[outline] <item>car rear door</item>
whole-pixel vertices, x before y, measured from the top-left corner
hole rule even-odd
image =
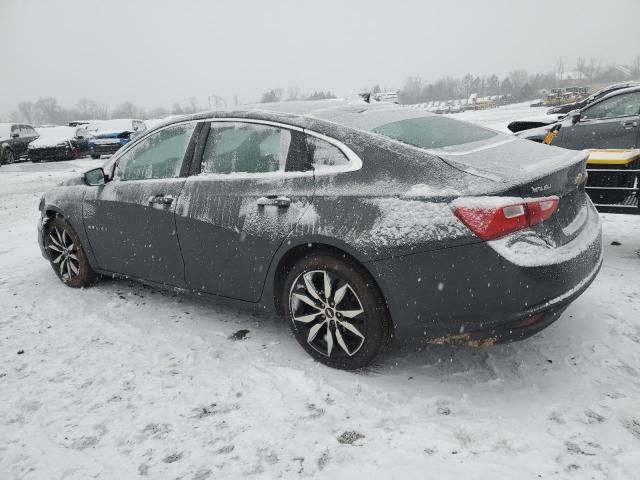
[[[188,122],[166,127],[142,139],[123,152],[115,161],[113,179],[104,185],[89,189],[85,197],[83,212],[86,232],[100,269],[156,282],[180,287],[184,287],[184,266],[176,232],[174,213],[178,198],[184,185],[189,161],[193,151],[196,122]]]
[[[177,231],[185,261],[186,286],[196,290],[247,301],[259,301],[270,263],[276,251],[308,211],[313,198],[314,178],[307,161],[307,149],[301,129],[272,123],[243,120],[218,119],[205,123],[196,157],[194,174],[187,179],[176,210]]]
[[[562,147],[573,149],[600,148],[634,148],[637,144],[638,128],[640,124],[640,91],[636,91],[613,96],[591,105],[583,110],[579,121],[572,125],[562,126],[557,137],[551,144]]]

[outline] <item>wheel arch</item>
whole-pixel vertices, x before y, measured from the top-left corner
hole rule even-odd
[[[348,245],[332,238],[317,236],[301,238],[290,239],[283,244],[274,257],[271,263],[268,278],[262,297],[262,303],[268,308],[272,308],[277,315],[284,315],[284,307],[281,301],[281,294],[287,274],[296,262],[304,256],[320,252],[328,252],[345,258],[361,269],[369,278],[382,294],[386,301],[385,293],[380,284],[366,265],[366,258]]]
[[[68,215],[63,209],[56,205],[52,204],[45,204],[42,210],[43,212],[41,221],[43,226],[41,235],[44,236],[48,223],[56,217],[61,217],[65,222],[71,226],[78,236],[86,254],[88,261],[92,268],[97,269],[98,265],[92,246],[86,234],[84,226],[84,222],[82,218],[75,218],[75,221],[69,218],[73,215]]]

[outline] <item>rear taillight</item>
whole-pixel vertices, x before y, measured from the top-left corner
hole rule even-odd
[[[452,206],[457,217],[472,231],[480,238],[484,240],[491,240],[540,223],[551,217],[558,207],[559,199],[556,195],[542,198],[528,199],[513,197],[468,197],[455,200]]]

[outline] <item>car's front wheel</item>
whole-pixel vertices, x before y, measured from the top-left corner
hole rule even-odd
[[[74,229],[62,217],[58,216],[47,224],[44,234],[44,245],[53,270],[66,285],[76,288],[90,286],[99,278],[88,262],[86,254]]]
[[[350,370],[362,368],[368,365],[389,345],[391,337],[391,320],[382,294],[367,272],[353,261],[339,255],[330,253],[319,253],[308,256],[296,263],[288,274],[284,283],[283,302],[293,332],[301,346],[315,359],[331,367]]]
[[[14,163],[15,158],[13,153],[10,149],[6,149],[3,153],[3,157],[2,162],[4,164],[10,164]]]

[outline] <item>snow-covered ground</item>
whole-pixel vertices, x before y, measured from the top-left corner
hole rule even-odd
[[[40,255],[35,238],[39,194],[69,174],[97,164],[92,159],[46,164],[17,164],[0,168],[0,479],[124,479],[146,477],[155,479],[290,478],[459,479],[625,479],[638,478],[640,459],[640,216],[603,215],[605,264],[594,284],[551,327],[524,342],[479,349],[435,345],[421,348],[397,345],[378,367],[361,374],[336,371],[313,362],[296,343],[284,321],[195,297],[160,291],[123,280],[106,280],[87,290],[65,288]],[[524,112],[513,112],[507,120],[507,108],[464,114],[468,118],[497,128]],[[234,332],[249,330],[244,340],[233,340]]]

